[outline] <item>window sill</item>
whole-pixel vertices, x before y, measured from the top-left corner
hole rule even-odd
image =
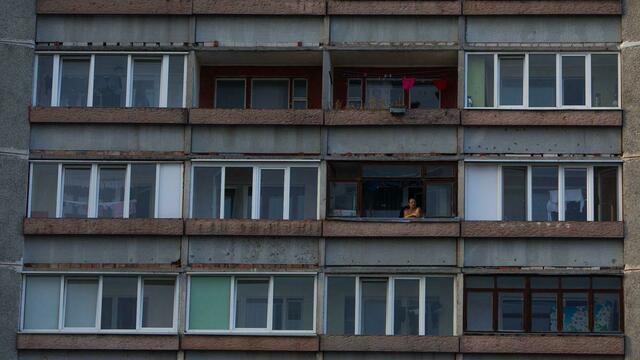
[[[120,107],[112,108],[90,107],[31,107],[29,113],[29,119],[31,123],[98,123],[121,124],[186,124],[188,116],[188,109],[180,108],[130,108]]]
[[[463,221],[461,224],[461,236],[472,238],[624,238],[624,222],[618,222],[546,222],[524,221]]]
[[[189,115],[189,123],[198,125],[202,124],[211,125],[312,125],[319,126],[323,124],[323,111],[319,109],[293,110],[291,109],[260,110],[256,109],[217,109],[195,108],[190,110]]]
[[[321,236],[322,228],[322,222],[318,220],[263,220],[241,219],[187,219],[185,222],[185,235],[245,236],[280,236],[317,237]]]
[[[425,219],[408,220],[402,219],[368,219],[364,220],[360,219],[332,219],[324,221],[322,235],[326,237],[435,237],[458,237],[460,234],[460,227],[458,222],[454,219],[441,219],[443,220]]]
[[[624,336],[620,335],[574,335],[562,335],[556,334],[542,335],[534,334],[502,335],[493,334],[489,335],[465,335],[460,338],[460,353],[481,353],[558,354],[593,355],[624,355]]]
[[[152,235],[179,236],[183,234],[183,223],[182,219],[92,219],[85,218],[81,219],[61,218],[25,218],[23,222],[23,234],[26,235]]]
[[[248,1],[226,0],[218,0],[214,1],[206,0],[193,0],[193,14],[217,14],[240,15],[325,15],[325,0],[307,0],[303,2],[296,0],[276,0]]]
[[[428,1],[422,0],[386,1],[358,0],[360,1],[328,0],[327,10],[329,15],[461,15],[461,5],[459,0],[434,0]]]
[[[580,0],[565,0],[559,1],[555,0],[539,1],[528,0],[524,1],[492,0],[468,0],[464,2],[463,11],[464,15],[620,15],[622,12],[621,2],[618,0],[592,0],[588,1]]]
[[[377,352],[418,352],[441,353],[454,353],[459,352],[459,337],[453,336],[368,336],[355,335],[351,336],[322,336],[320,339],[320,351]]]
[[[174,350],[178,350],[180,346],[179,338],[176,334],[166,335],[152,335],[147,333],[141,334],[49,334],[17,333],[16,349],[21,350],[126,350],[162,350],[167,351]]]
[[[79,0],[66,0],[62,1],[56,0],[37,0],[36,14],[126,14],[131,15],[135,14],[176,15],[180,14],[185,15],[191,13],[191,1],[175,0],[166,0],[161,3],[154,1],[138,1],[134,2],[127,0],[113,0],[108,2]]]
[[[335,110],[326,112],[325,119],[325,125],[330,126],[350,126],[367,125],[372,126],[395,125],[456,125],[460,124],[460,111],[457,109],[409,109],[404,115],[398,116],[391,114],[389,110]]]
[[[622,127],[622,111],[618,109],[600,109],[578,110],[556,109],[474,109],[470,108],[462,110],[461,121],[462,125],[467,126],[611,126]]]
[[[243,351],[286,351],[315,352],[319,351],[319,340],[317,336],[273,336],[225,335],[183,335],[180,340],[182,350],[210,350]]]

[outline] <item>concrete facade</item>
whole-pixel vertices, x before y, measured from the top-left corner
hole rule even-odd
[[[163,7],[112,0],[95,8],[70,0],[58,8],[49,0],[9,0],[0,5],[0,58],[8,71],[0,80],[8,96],[0,97],[0,279],[0,319],[0,357],[4,360],[158,359],[193,360],[235,359],[346,360],[350,359],[451,360],[623,360],[640,358],[640,329],[637,325],[640,281],[640,205],[635,191],[640,173],[640,98],[638,94],[640,50],[640,3],[623,0],[620,15],[608,0],[606,13],[598,13],[597,6],[558,0],[558,13],[541,13],[532,0],[520,1],[515,5],[495,0],[484,14],[466,14],[481,0],[403,1],[284,0],[280,5],[268,0],[229,1],[170,0]],[[465,277],[472,275],[624,276],[623,326],[609,333],[516,333],[467,331]],[[619,53],[621,57],[621,107],[609,109],[465,109],[466,54],[477,52]],[[21,328],[24,277],[41,273],[70,276],[135,274],[144,277],[176,276],[174,328],[160,332],[148,331],[31,331]],[[182,164],[181,192],[166,196],[182,209],[159,221],[28,218],[30,163],[37,161],[59,164],[93,163],[102,166],[169,161]],[[501,221],[497,211],[483,221],[465,221],[465,208],[503,183],[497,176],[471,194],[465,190],[465,168],[472,162],[529,166],[559,164],[565,168],[621,164],[622,222]],[[32,107],[35,52],[67,55],[112,53],[157,56],[175,53],[186,54],[184,80],[186,109],[64,108]],[[451,333],[437,336],[331,335],[326,331],[328,276],[423,278],[428,275],[453,279]],[[190,276],[276,276],[285,274],[315,276],[313,332],[220,333],[190,330]],[[456,182],[452,190],[453,216],[415,221],[364,218],[338,219],[330,217],[332,165],[338,161],[359,164],[453,164]],[[262,181],[262,169],[317,164],[317,217],[311,220],[263,219],[254,214],[269,208],[253,198],[270,189],[249,193],[253,219],[192,219],[194,166],[256,167],[250,181]],[[244,90],[245,109],[200,108],[201,70],[211,66],[222,74],[229,69],[248,83],[258,71],[274,71],[270,79],[299,79],[287,74],[287,69],[308,66],[322,70],[319,108],[275,110],[249,109],[252,87]],[[336,73],[349,79],[364,78],[375,71],[437,79],[439,68],[454,69],[456,108],[434,110],[411,109],[401,116],[386,111],[343,108],[335,101],[343,96]],[[97,195],[95,173],[89,194]],[[283,172],[283,184],[291,181],[290,172]],[[504,206],[495,196],[495,209]],[[594,200],[594,182],[588,190]]]

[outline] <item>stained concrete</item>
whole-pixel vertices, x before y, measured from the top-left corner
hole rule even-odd
[[[521,355],[523,354],[516,355],[507,355],[485,354],[465,354],[462,359],[465,360],[621,360],[624,358],[617,356],[605,356],[565,355]]]
[[[390,238],[380,239],[372,238],[358,239],[348,238],[344,239],[339,238],[325,240],[325,264],[331,266],[456,266],[456,239],[424,238],[411,239],[403,238]]]
[[[192,131],[192,153],[235,153],[258,154],[320,154],[320,127],[300,126],[296,127],[292,126],[285,127],[279,126],[217,126],[213,127],[201,126],[193,126]]]
[[[256,264],[307,264],[311,265],[318,264],[318,240],[311,238],[273,238],[257,237],[253,238],[235,237],[189,237],[189,263]]]
[[[5,262],[19,262],[22,257],[22,220],[26,214],[27,190],[29,167],[26,157],[7,155],[0,154],[0,263]]]
[[[176,352],[144,351],[77,351],[73,350],[65,351],[31,351],[21,351],[19,358],[21,360],[101,360],[176,360],[177,357]]]
[[[7,360],[17,359],[16,342],[16,333],[19,327],[19,320],[21,296],[22,277],[18,270],[18,267],[0,266],[0,284],[2,284],[2,290],[0,293],[0,320],[0,359]]]
[[[257,352],[253,351],[249,352],[235,351],[189,351],[185,353],[185,360],[316,360],[316,353],[311,352],[307,353],[301,352]]]
[[[335,45],[344,45],[351,44],[408,42],[419,43],[456,43],[458,39],[458,28],[457,17],[436,16],[432,17],[424,16],[420,17],[412,16],[377,16],[373,17],[357,16],[338,16],[331,19],[331,42]]]
[[[455,360],[455,354],[416,353],[388,353],[388,354],[376,352],[368,352],[364,353],[352,352],[326,352],[324,355],[324,360]]]
[[[0,43],[0,64],[6,69],[11,69],[11,71],[4,71],[0,79],[0,86],[3,90],[0,99],[0,151],[9,151],[24,150],[28,148],[28,134],[29,130],[28,115],[28,109],[31,104],[33,63],[33,49],[25,46],[6,45]],[[3,20],[0,14],[0,24],[10,23],[14,20]],[[3,26],[0,25],[0,32]]]
[[[375,154],[396,153],[409,154],[413,153],[424,154],[428,153],[449,154],[455,154],[457,150],[457,133],[456,128],[451,126],[429,127],[422,126],[382,127],[369,126],[361,127],[333,127],[328,130],[328,153],[333,155],[338,154]]]

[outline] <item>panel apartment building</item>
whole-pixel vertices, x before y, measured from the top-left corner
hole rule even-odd
[[[0,58],[3,69],[0,117],[0,360],[272,360],[640,360],[640,183],[640,1],[629,0],[5,0],[0,3]]]

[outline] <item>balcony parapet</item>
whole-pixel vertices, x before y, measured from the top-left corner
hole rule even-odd
[[[142,335],[138,334],[132,335],[92,334],[31,334],[22,333],[17,334],[16,347],[19,350],[138,350],[161,351],[177,351],[180,347],[180,343],[177,335]]]
[[[418,15],[461,15],[461,1],[457,0],[401,0],[395,1],[373,0],[328,0],[327,7],[327,13],[330,15],[409,15],[413,16]]]
[[[465,335],[460,338],[460,353],[499,353],[522,354],[560,354],[583,355],[624,355],[624,336],[609,335],[605,336],[595,335],[546,335],[521,334],[517,335]]]
[[[57,218],[25,218],[23,222],[23,231],[24,235],[152,235],[179,236],[183,234],[183,219],[85,219]]]
[[[455,353],[459,351],[459,338],[455,336],[322,336],[320,339],[320,350],[325,351],[340,352],[344,351],[353,352],[418,352],[441,353]]]
[[[560,110],[462,110],[461,123],[464,126],[613,126],[618,127],[622,126],[622,110],[570,110],[566,111]]]
[[[325,117],[325,125],[330,126],[367,126],[371,125],[375,126],[384,125],[456,125],[460,124],[460,111],[457,109],[435,109],[431,110],[421,109],[411,109],[401,116],[394,116],[389,111],[381,110],[335,110],[326,112]]]
[[[181,350],[207,350],[230,351],[278,351],[313,352],[317,352],[319,348],[319,340],[317,336],[261,336],[225,335],[218,336],[214,335],[185,335],[181,337]]]
[[[315,237],[321,236],[322,228],[322,222],[318,220],[260,220],[238,219],[187,219],[185,222],[185,231],[186,235],[190,235],[201,236],[205,235],[214,236],[270,236]]]
[[[541,1],[537,0],[465,0],[462,11],[464,15],[618,15],[622,14],[622,5],[620,0],[545,0]]]
[[[623,222],[576,222],[572,221],[564,222],[545,222],[523,221],[463,221],[461,224],[461,236],[472,238],[624,238],[624,226]]]
[[[159,15],[187,15],[192,13],[192,0],[165,0],[161,1],[153,0],[111,0],[107,1],[99,0],[38,0],[36,7],[36,14],[66,14],[89,15],[112,14],[131,15],[136,14]]]
[[[215,109],[195,108],[190,110],[189,117],[189,123],[200,125],[286,125],[314,125],[318,126],[323,124],[323,111],[319,109],[297,110],[269,110],[247,109]]]
[[[322,235],[325,237],[427,237],[458,237],[460,233],[460,226],[458,222],[454,221],[413,221],[400,220],[386,221],[371,219],[362,221],[354,220],[348,220],[333,219],[324,221]]]
[[[108,108],[86,107],[31,107],[29,113],[29,119],[31,123],[96,123],[119,124],[183,124],[187,123],[188,115],[189,110],[180,108]]]

